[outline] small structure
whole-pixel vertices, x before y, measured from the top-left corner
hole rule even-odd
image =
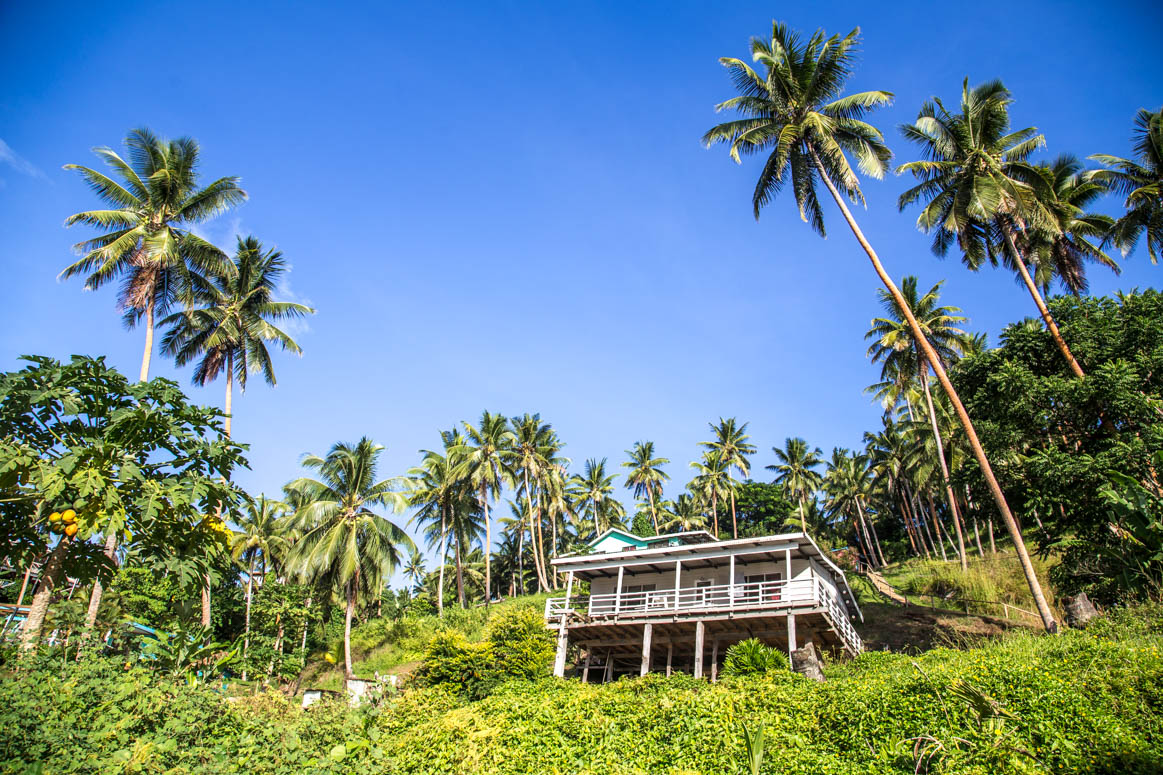
[[[806,534],[798,533],[720,541],[705,530],[643,538],[614,528],[591,540],[588,553],[554,558],[552,565],[567,576],[566,595],[546,600],[545,625],[558,634],[554,675],[564,676],[569,645],[577,645],[582,655],[579,669],[583,681],[608,681],[619,675],[681,670],[714,680],[727,646],[753,637],[792,653],[809,642],[837,654],[857,655],[864,647],[850,620],[862,616],[844,575]],[[589,595],[577,594],[578,582],[589,582]]]

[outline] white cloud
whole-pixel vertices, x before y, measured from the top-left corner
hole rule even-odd
[[[276,300],[296,303],[314,308],[314,304],[307,298],[299,295],[291,288],[290,277],[294,266],[288,262],[285,271],[276,288]],[[308,317],[302,318],[285,320],[278,326],[294,339],[311,331]]]
[[[47,180],[47,176],[37,167],[30,162],[19,155],[2,139],[0,139],[0,163],[5,164],[20,173],[29,177]]]

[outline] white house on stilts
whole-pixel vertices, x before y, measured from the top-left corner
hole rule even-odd
[[[752,637],[791,653],[808,643],[837,654],[857,655],[864,647],[850,620],[863,617],[844,575],[806,534],[798,533],[720,541],[707,532],[699,531],[644,538],[612,529],[590,542],[589,553],[554,558],[552,565],[566,576],[565,596],[547,599],[545,613],[546,626],[558,634],[554,674],[563,677],[571,646],[576,646],[578,675],[587,682],[609,681],[620,675],[682,671],[715,679],[727,646]],[[578,594],[582,582],[589,582],[589,595]]]

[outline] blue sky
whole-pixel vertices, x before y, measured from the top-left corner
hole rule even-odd
[[[749,205],[758,162],[737,166],[697,141],[718,118],[712,105],[733,95],[718,56],[746,56],[748,37],[768,33],[773,13],[802,31],[865,32],[863,61],[849,88],[893,90],[896,104],[873,117],[901,162],[914,157],[894,129],[934,94],[954,100],[962,79],[1002,78],[1015,94],[1014,124],[1037,126],[1049,140],[1045,159],[1062,152],[1128,154],[1133,114],[1163,101],[1163,60],[1157,54],[1163,11],[1156,3],[1021,3],[1000,16],[955,5],[834,3],[781,8],[764,3],[456,3],[428,4],[150,3],[0,4],[0,256],[5,276],[0,314],[0,369],[16,368],[18,354],[105,354],[129,375],[137,374],[143,334],[122,329],[111,289],[93,293],[55,278],[84,232],[62,228],[63,218],[96,202],[64,163],[94,164],[91,146],[119,144],[129,128],[145,125],[166,136],[191,135],[202,144],[205,176],[240,174],[251,200],[201,230],[224,247],[241,231],[278,246],[294,266],[284,296],[317,306],[318,315],[296,331],[305,356],[278,358],[275,390],[256,381],[235,404],[235,437],[250,444],[251,469],[238,478],[248,490],[274,493],[298,472],[298,457],[365,434],[386,445],[384,474],[402,473],[452,424],[490,411],[539,412],[558,429],[577,468],[586,457],[608,457],[615,466],[636,439],[653,439],[680,487],[710,421],[729,415],[751,422],[758,469],[773,461],[769,448],[796,434],[823,448],[857,446],[880,412],[861,391],[878,373],[864,358],[863,335],[877,310],[875,274],[829,203],[827,241],[800,222],[791,199],[776,201],[756,223]],[[856,215],[894,277],[916,273],[926,285],[945,279],[944,300],[964,308],[973,329],[990,332],[1035,310],[1025,291],[1001,271],[968,272],[953,258],[939,261],[895,201],[907,179],[867,183],[868,208]],[[1092,293],[1157,285],[1163,274],[1141,251],[1125,261],[1122,277],[1094,270]],[[222,385],[189,389],[198,401],[221,405]],[[153,372],[189,382],[189,374],[158,358]]]

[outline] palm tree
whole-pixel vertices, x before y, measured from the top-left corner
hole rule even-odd
[[[63,168],[78,171],[91,188],[111,209],[82,212],[67,217],[66,227],[81,223],[103,230],[103,234],[74,246],[83,257],[63,270],[62,279],[86,274],[85,287],[93,290],[117,278],[123,281],[118,303],[130,328],[145,318],[146,335],[140,375],[142,382],[148,378],[156,314],[164,314],[196,281],[196,274],[219,268],[225,259],[219,250],[190,231],[189,227],[212,217],[247,199],[237,177],[222,177],[199,189],[198,180],[199,146],[194,140],[185,137],[167,142],[145,128],[132,130],[125,139],[129,162],[107,146],[92,149],[121,181],[90,168],[70,163]]]
[[[707,525],[706,517],[700,510],[698,502],[695,496],[689,493],[681,493],[675,502],[665,501],[659,504],[664,516],[670,518],[661,525],[664,531],[671,532],[687,532],[706,529]]]
[[[635,497],[640,499],[644,493],[649,500],[655,535],[659,535],[659,525],[656,502],[661,496],[664,482],[669,480],[669,476],[661,467],[670,463],[669,459],[655,456],[654,443],[650,441],[639,441],[626,453],[630,459],[622,463],[622,467],[630,469],[626,476],[626,488],[632,490]]]
[[[409,591],[409,597],[411,597],[411,589],[418,588],[420,584],[427,572],[425,566],[423,557],[418,550],[414,549],[402,569],[403,576],[411,581],[412,587]]]
[[[1118,275],[1121,271],[1117,263],[1102,250],[1101,245],[1110,235],[1114,222],[1110,216],[1085,212],[1103,193],[1103,186],[1085,175],[1081,162],[1071,155],[1060,155],[1050,163],[1039,164],[1036,169],[1045,182],[1040,188],[1041,200],[1047,220],[1047,226],[1027,228],[1019,236],[1018,249],[1033,262],[1035,282],[1047,294],[1052,281],[1056,277],[1068,291],[1077,296],[1087,290],[1086,263],[1093,262],[1106,267]]]
[[[700,499],[702,503],[711,507],[714,534],[717,540],[720,536],[717,512],[718,501],[733,492],[735,482],[730,476],[729,469],[717,452],[706,451],[702,461],[691,461],[690,466],[696,473],[689,485],[692,492]]]
[[[624,508],[620,502],[613,498],[615,474],[606,474],[607,459],[598,460],[591,458],[586,461],[584,467],[584,475],[574,475],[571,480],[574,497],[582,504],[582,510],[587,512],[595,531],[595,537],[612,527],[619,525],[625,515]]]
[[[807,522],[808,498],[822,487],[823,480],[821,474],[815,470],[824,462],[821,457],[822,451],[818,448],[810,448],[804,438],[786,438],[784,450],[777,447],[771,448],[777,459],[777,464],[767,465],[766,469],[776,472],[775,482],[783,485],[791,497],[798,500],[802,532],[807,532]]]
[[[485,572],[485,604],[489,605],[491,593],[491,563],[490,559],[492,540],[488,503],[490,497],[498,497],[503,486],[514,484],[513,466],[516,461],[516,454],[513,449],[514,434],[508,427],[508,421],[503,415],[490,413],[486,410],[482,414],[478,428],[465,421],[466,444],[457,453],[462,456],[461,470],[457,474],[469,481],[478,498],[484,516],[485,538],[484,554]]]
[[[1111,238],[1126,254],[1130,252],[1141,237],[1146,234],[1147,250],[1152,262],[1157,264],[1163,251],[1163,109],[1152,112],[1142,109],[1136,115],[1133,139],[1134,160],[1103,154],[1097,154],[1089,157],[1108,168],[1089,173],[1090,178],[1123,197],[1126,213],[1114,223]]]
[[[448,540],[450,535],[454,512],[464,499],[465,489],[456,472],[459,462],[451,450],[463,445],[463,439],[457,430],[442,433],[446,454],[428,450],[422,450],[424,456],[420,466],[412,468],[408,473],[411,489],[410,504],[419,508],[410,520],[421,526],[430,546],[438,546],[440,562],[438,588],[440,592],[437,599],[438,616],[443,617],[444,572],[447,562]],[[463,594],[463,577],[458,550],[457,555],[458,592]]]
[[[893,296],[882,290],[878,293],[886,317],[875,318],[864,338],[874,340],[868,351],[873,363],[883,361],[886,368],[882,372],[882,377],[892,370],[911,372],[923,387],[929,421],[936,446],[935,454],[938,459],[947,500],[958,538],[958,548],[962,571],[968,571],[962,524],[951,482],[943,444],[929,384],[929,366],[925,355]],[[967,320],[956,307],[939,305],[941,282],[936,284],[923,296],[918,295],[916,276],[905,276],[901,284],[902,295],[922,333],[943,362],[955,361],[960,354],[968,334],[955,326]]]
[[[261,579],[266,580],[268,563],[279,561],[286,553],[290,545],[285,522],[279,518],[287,509],[287,505],[279,501],[269,500],[264,495],[256,502],[248,503],[230,537],[230,545],[232,558],[245,568],[247,577],[244,640],[242,656],[245,660],[249,647],[251,612],[256,564],[261,561]]]
[[[1053,229],[1054,224],[1044,204],[1045,180],[1027,158],[1045,142],[1032,126],[1011,132],[1009,113],[1012,96],[1000,81],[990,81],[971,89],[964,81],[959,113],[950,113],[937,97],[924,104],[915,123],[900,127],[905,137],[920,146],[926,159],[899,165],[897,172],[910,172],[921,182],[899,197],[900,210],[916,202],[925,201],[916,225],[924,232],[934,232],[932,247],[936,255],[944,255],[956,239],[967,266],[976,271],[987,259],[995,263],[999,255],[1019,273],[1055,342],[1076,377],[1086,376],[1061,334],[1027,266],[1033,257],[1020,249],[1019,228]]]
[[[399,512],[408,501],[399,490],[401,483],[396,479],[377,479],[378,459],[384,448],[365,437],[355,444],[336,443],[325,457],[308,454],[302,459],[302,465],[317,472],[319,478],[301,477],[287,485],[302,494],[303,504],[294,517],[303,537],[294,544],[289,563],[294,572],[307,581],[328,578],[346,602],[344,643],[345,677],[353,679],[350,639],[351,624],[359,595],[379,588],[381,580],[389,576],[400,563],[403,551],[414,551],[414,544],[401,528],[372,509],[379,507]]]
[[[275,301],[272,296],[286,268],[286,262],[279,250],[264,250],[262,243],[253,236],[239,237],[234,259],[209,275],[206,281],[192,291],[192,307],[164,318],[160,325],[172,327],[162,340],[162,351],[174,357],[179,367],[199,358],[193,377],[194,384],[203,385],[225,372],[226,380],[224,408],[226,436],[231,434],[233,382],[237,379],[241,390],[245,391],[250,371],[261,372],[269,385],[275,385],[276,381],[267,342],[276,343],[284,350],[301,356],[301,349],[291,337],[276,326],[275,322],[303,317],[315,313],[312,308],[296,303]]]
[[[721,417],[718,425],[710,424],[711,429],[715,436],[714,441],[700,442],[700,446],[716,453],[728,471],[734,467],[744,479],[750,475],[750,468],[747,457],[756,451],[756,447],[746,441],[750,438],[746,433],[748,423],[737,425],[737,420],[733,417],[725,420]],[[733,538],[738,538],[737,522],[735,504],[735,488],[731,487],[729,492],[730,496],[733,531]]]
[[[514,436],[513,445],[515,460],[520,470],[526,497],[532,507],[528,510],[530,542],[539,587],[543,591],[549,588],[548,576],[541,553],[543,537],[539,535],[542,521],[541,506],[542,500],[540,490],[534,498],[533,485],[542,483],[543,475],[559,446],[556,441],[556,436],[550,424],[542,422],[539,414],[526,415],[510,418]]]
[[[952,384],[901,298],[900,292],[856,222],[845,201],[845,195],[857,203],[864,202],[859,181],[845,154],[853,153],[862,172],[876,178],[882,177],[891,156],[880,131],[862,119],[869,109],[890,103],[892,94],[878,90],[839,96],[853,68],[859,40],[858,28],[842,38],[817,31],[805,42],[783,24],[774,22],[770,40],[752,39],[752,56],[765,70],[763,78],[739,59],[725,58],[719,60],[731,73],[741,94],[716,106],[718,110],[734,109],[745,117],[716,126],[703,135],[705,144],[728,142],[733,159],[771,149],[751,199],[755,215],[778,194],[789,178],[801,216],[823,237],[826,231],[815,183],[822,182],[884,285],[898,302],[957,413],[992,496],[1015,540],[1028,584],[1048,631],[1057,629],[1012,514],[971,421]]]

